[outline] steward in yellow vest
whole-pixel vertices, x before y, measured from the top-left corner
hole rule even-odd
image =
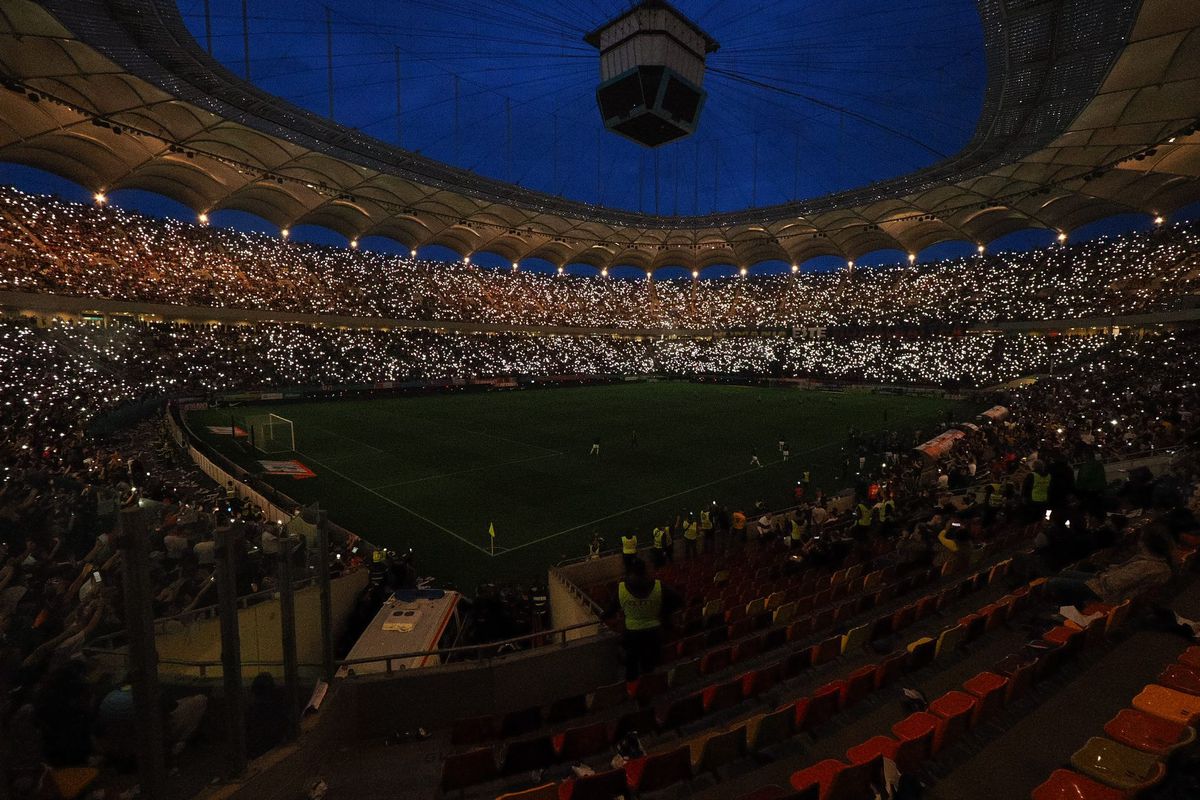
[[[656,565],[661,567],[665,561],[672,561],[673,540],[671,535],[669,526],[665,525],[657,526],[653,531],[653,552]]]
[[[630,567],[623,581],[618,584],[616,596],[603,615],[604,620],[622,613],[625,619],[623,643],[626,654],[626,681],[636,680],[642,674],[653,671],[658,663],[661,648],[660,633],[663,623],[682,604],[678,595],[663,585],[661,581],[648,579],[645,563],[638,558]]]
[[[683,535],[685,551],[686,556],[690,558],[696,556],[698,551],[699,531],[698,525],[694,515],[689,514],[683,523]]]
[[[631,533],[630,535],[621,537],[622,555],[627,570],[632,564],[638,560],[637,551],[638,553],[638,539],[636,533]]]

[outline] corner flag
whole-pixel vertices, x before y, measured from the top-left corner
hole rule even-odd
[[[494,523],[489,523],[489,527],[488,532],[490,537],[494,539],[496,535],[494,527]]]

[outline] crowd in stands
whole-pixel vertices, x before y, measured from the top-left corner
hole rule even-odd
[[[1185,223],[1154,231],[1022,253],[1003,253],[931,263],[779,276],[704,280],[620,280],[477,268],[464,264],[435,263],[357,250],[290,243],[282,239],[141,216],[118,209],[68,203],[0,188],[0,289],[182,305],[431,320],[643,329],[753,329],[814,326],[851,329],[939,330],[1011,320],[1035,320],[1117,315],[1170,310],[1195,301],[1200,287],[1200,228]]]
[[[946,458],[930,462],[893,437],[851,441],[843,478],[854,489],[848,506],[800,490],[797,509],[777,516],[752,508],[727,515],[746,539],[780,537],[803,562],[825,564],[889,554],[900,564],[969,562],[975,543],[989,539],[998,524],[1031,526],[1037,545],[1026,574],[1049,574],[1114,539],[1112,511],[1144,510],[1167,541],[1196,528],[1200,491],[1194,454],[1157,479],[1136,475],[1112,498],[1101,459],[1160,451],[1194,442],[1200,413],[1200,336],[1183,332],[1136,337],[1042,337],[932,332],[913,337],[871,333],[823,338],[735,336],[700,339],[656,339],[318,327],[295,324],[223,325],[54,323],[0,320],[0,715],[3,756],[19,796],[36,796],[47,765],[126,764],[133,759],[129,697],[121,675],[96,675],[83,652],[83,644],[124,628],[121,563],[113,526],[121,508],[141,507],[150,526],[156,617],[184,614],[214,603],[215,529],[241,522],[247,534],[237,556],[240,594],[275,589],[275,565],[288,553],[280,530],[231,490],[206,483],[149,421],[100,437],[88,428],[98,415],[139,400],[227,391],[503,376],[630,375],[807,377],[887,383],[989,386],[1034,372],[1052,373],[1035,384],[996,395],[1010,410],[1005,420],[967,430]],[[0,196],[0,289],[183,304],[491,322],[646,327],[922,326],[1164,310],[1195,289],[1200,232],[1188,227],[1023,255],[842,274],[698,282],[639,282],[510,274],[308,246],[1,191]],[[204,714],[203,702],[185,698],[168,709],[170,746],[181,751]],[[1075,579],[1104,600],[1159,578],[1162,569],[1134,577],[1104,573]],[[1147,539],[1138,558],[1171,562],[1170,551]],[[352,551],[327,554],[348,565]],[[850,536],[818,536],[848,526]]]

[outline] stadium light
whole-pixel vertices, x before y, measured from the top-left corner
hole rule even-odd
[[[646,274],[646,278],[648,281],[652,280],[652,272],[647,270]]]
[[[414,248],[410,250],[410,256],[415,259],[417,256],[417,250],[418,249]]]
[[[977,248],[977,251],[979,255],[983,255],[984,254],[986,249],[984,244],[979,244]]]
[[[915,253],[909,253],[908,256],[908,262],[911,264],[915,263],[917,256]]]
[[[799,268],[798,264],[793,263],[790,268],[792,273],[795,274],[799,272]]]
[[[290,229],[285,227],[281,231],[281,237],[286,240],[290,235]]]
[[[352,249],[357,250],[359,246],[359,243],[357,239],[351,239],[348,246]]]
[[[209,222],[209,215],[205,212],[200,212],[197,218],[200,225],[207,225]]]
[[[855,265],[853,260],[848,260],[847,262],[847,266],[848,270],[853,270]]]
[[[517,261],[513,261],[512,264],[512,270],[514,271],[518,271],[519,269],[519,264]]]
[[[562,266],[558,266],[556,271],[559,276],[563,275],[564,271],[564,267]]]
[[[462,262],[466,265],[470,265],[471,261],[471,259],[470,255],[466,255],[465,257],[464,255]]]
[[[107,195],[101,191],[97,191],[93,196],[94,203],[98,206],[103,206],[107,204],[108,200]]]
[[[699,274],[698,270],[694,270],[693,269],[692,274],[693,279],[698,279]]]
[[[607,277],[608,275],[608,270],[606,267],[601,269],[601,277]]]
[[[1060,231],[1057,236],[1057,240],[1060,244],[1064,244],[1067,240],[1067,235],[1064,231]]]
[[[1165,221],[1164,217],[1160,215],[1156,215],[1154,219],[1154,224],[1157,226],[1161,226]]]
[[[741,267],[739,271],[739,273],[741,277],[745,277],[746,276],[748,271],[746,267]]]

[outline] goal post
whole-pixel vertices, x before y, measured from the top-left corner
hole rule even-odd
[[[272,413],[265,415],[246,418],[247,428],[251,445],[261,452],[270,454],[291,452],[295,450],[294,426],[292,421],[281,416]]]

